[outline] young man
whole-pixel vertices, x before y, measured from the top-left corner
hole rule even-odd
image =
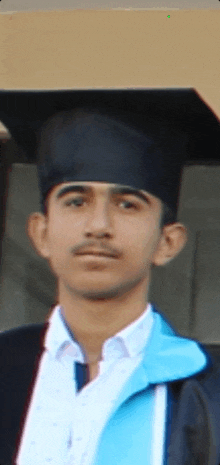
[[[37,253],[49,262],[52,271],[57,279],[57,304],[52,310],[42,336],[43,350],[39,357],[34,380],[25,409],[15,461],[19,465],[74,465],[130,465],[137,461],[139,465],[187,464],[220,465],[220,443],[218,435],[219,401],[219,369],[196,341],[179,336],[155,307],[147,300],[152,266],[163,266],[176,257],[187,241],[186,227],[176,220],[180,176],[183,160],[179,154],[167,154],[149,130],[144,132],[114,116],[99,110],[81,109],[59,113],[49,120],[42,130],[38,148],[38,170],[42,212],[33,213],[28,219],[27,232]]]

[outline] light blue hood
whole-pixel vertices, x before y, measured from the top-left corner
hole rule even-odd
[[[152,444],[152,429],[154,397],[154,392],[153,385],[190,377],[205,369],[208,362],[206,355],[199,346],[196,341],[180,336],[157,310],[153,307],[154,322],[151,335],[146,346],[141,364],[137,367],[123,387],[112,408],[111,414],[102,432],[93,465],[132,465],[136,462],[140,465],[151,465],[150,460],[150,452]]]
[[[154,322],[152,333],[145,350],[143,363],[148,375],[148,379],[150,383],[161,383],[189,377],[195,374],[204,368],[205,368],[207,361],[206,355],[201,349],[198,343],[194,340],[180,336],[177,332],[155,308],[153,308]]]

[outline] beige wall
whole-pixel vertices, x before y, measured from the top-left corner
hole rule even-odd
[[[1,42],[0,65],[0,89],[48,89],[117,88],[194,87],[220,118],[220,62],[219,58],[220,42],[220,9],[211,10],[173,10],[169,19],[166,10],[131,11],[101,11],[89,10],[21,12],[13,14],[0,14]]]

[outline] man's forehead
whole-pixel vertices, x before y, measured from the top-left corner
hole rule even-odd
[[[124,185],[125,184],[108,183],[97,181],[91,182],[93,181],[68,181],[70,182],[65,182],[61,183],[56,186],[57,189],[65,187],[71,185],[80,185],[85,186],[92,187],[95,189],[109,189],[113,187],[123,188],[122,187],[132,188],[132,186]]]
[[[57,193],[59,190],[69,186],[86,186],[97,191],[106,192],[110,191],[113,189],[125,189],[142,192],[153,197],[155,197],[154,195],[142,189],[137,189],[132,186],[124,184],[112,183],[108,183],[97,181],[91,182],[93,181],[72,181],[68,182],[64,182],[57,185],[54,190]]]

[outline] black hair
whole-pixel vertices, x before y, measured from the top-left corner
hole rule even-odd
[[[162,213],[160,223],[160,227],[161,229],[165,226],[169,224],[173,224],[173,223],[177,222],[177,214],[173,212],[173,211],[166,203],[162,202]]]

